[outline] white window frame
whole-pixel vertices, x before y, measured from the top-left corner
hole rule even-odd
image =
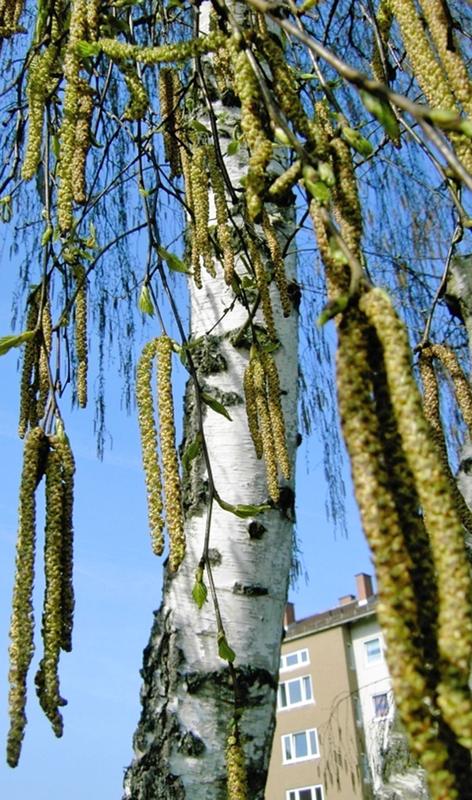
[[[295,800],[299,800],[301,791],[305,791],[310,790],[312,794],[312,800],[324,800],[324,792],[322,784],[314,785],[286,790],[286,800],[292,800],[291,795],[292,793],[295,794]],[[318,791],[318,798],[317,795],[317,789]]]
[[[286,672],[301,668],[306,666],[310,664],[309,652],[307,648],[303,648],[298,650],[285,653],[281,655],[280,662],[280,672]],[[297,656],[297,663],[289,665],[287,665],[287,661],[289,656]],[[305,660],[302,659],[302,654],[306,654]]]
[[[371,695],[372,704],[374,716],[374,720],[381,720],[385,719],[389,716],[390,704],[389,692],[387,690],[382,692],[377,692]],[[376,707],[376,698],[380,697],[385,697],[386,706],[386,710],[385,714],[378,714]]]
[[[317,730],[316,728],[312,728],[282,735],[281,739],[282,745],[282,759],[284,766],[316,759],[320,758],[319,742]],[[295,737],[300,735],[304,733],[307,747],[307,755],[303,756],[296,756],[295,753]],[[286,757],[286,740],[289,739],[291,752],[294,753],[293,757],[289,758]],[[311,749],[311,733],[315,741],[316,749],[315,753]]]
[[[363,646],[365,665],[368,667],[372,667],[382,663],[384,659],[383,648],[383,641],[381,635],[374,635],[367,638],[363,641]],[[379,641],[379,657],[374,660],[373,661],[369,660],[368,654],[367,645],[374,641]]]
[[[299,677],[290,679],[285,681],[279,682],[277,697],[277,711],[285,711],[305,705],[314,703],[313,688],[311,675],[303,675]],[[287,701],[287,705],[283,706],[281,703],[281,687],[295,682],[299,682],[301,686],[301,692],[300,692],[302,699],[299,701],[294,703],[290,703],[289,698],[289,692],[287,688],[285,690]],[[310,689],[311,697],[307,699],[306,686],[305,681],[308,679]]]

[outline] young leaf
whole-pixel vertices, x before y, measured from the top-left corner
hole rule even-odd
[[[348,295],[340,295],[339,297],[329,301],[319,316],[316,324],[320,327],[346,309],[349,299]]]
[[[0,356],[6,354],[11,348],[20,346],[26,342],[32,339],[36,334],[35,329],[30,331],[26,331],[18,335],[11,335],[0,337]]]
[[[145,282],[141,289],[138,302],[138,307],[140,311],[144,314],[148,314],[153,317],[155,311],[149,287]]]
[[[195,602],[199,609],[202,608],[207,599],[207,588],[203,580],[196,580],[193,587],[192,592],[192,596]]]
[[[218,653],[220,658],[231,663],[235,661],[236,655],[235,653],[229,645],[224,634],[218,634]]]
[[[223,404],[218,401],[213,397],[205,392],[201,392],[201,398],[203,402],[216,412],[226,417],[230,421],[232,421],[232,418],[227,410]]]
[[[347,126],[341,128],[342,136],[347,143],[355,149],[358,153],[366,158],[372,154],[374,149],[369,140],[364,137],[357,131]]]
[[[162,247],[158,247],[158,252],[161,257],[167,264],[170,269],[174,271],[190,274],[190,271],[184,262],[175,255],[169,252]]]
[[[321,181],[314,182],[310,180],[304,179],[305,186],[311,195],[322,204],[328,203],[331,197],[331,192],[327,185]]]
[[[198,432],[195,437],[185,450],[182,456],[182,466],[187,470],[192,460],[193,460],[197,457],[201,449],[202,441],[200,432]]]
[[[247,518],[259,515],[260,514],[271,509],[269,505],[264,504],[258,505],[250,505],[240,504],[234,505],[227,502],[218,496],[217,495],[216,499],[221,508],[241,518]]]
[[[239,140],[233,139],[235,140],[230,141],[227,148],[227,156],[231,156],[235,155],[238,151],[240,147],[240,143]]]
[[[384,99],[361,90],[360,95],[363,102],[366,107],[378,120],[384,128],[389,137],[394,141],[398,141],[400,134],[400,130],[399,125],[392,108],[389,102]]]

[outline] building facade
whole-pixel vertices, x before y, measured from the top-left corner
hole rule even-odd
[[[363,573],[356,576],[357,596],[349,595],[341,598],[337,608],[296,621],[293,606],[288,603],[280,666],[276,724],[265,800],[371,800],[379,775],[380,752],[384,745],[393,711],[391,685],[385,660],[383,639],[376,617],[377,596],[373,593],[371,577]]]

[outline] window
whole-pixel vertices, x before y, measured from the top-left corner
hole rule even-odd
[[[383,660],[383,656],[380,637],[375,637],[364,642],[365,655],[367,664],[372,665],[378,663]]]
[[[283,654],[280,660],[280,671],[287,670],[291,670],[309,663],[309,655],[307,649],[300,649],[302,650],[295,651],[291,653]]]
[[[316,786],[306,787],[297,789],[293,789],[289,790],[286,794],[286,800],[324,800],[323,790],[321,784]]]
[[[297,762],[319,757],[318,738],[316,729],[311,729],[282,736],[283,763],[285,764]]]
[[[304,704],[313,702],[313,696],[311,680],[311,676],[304,676],[283,682],[279,684],[278,697],[278,708],[283,709]]]
[[[372,696],[372,698],[374,709],[374,714],[375,718],[384,718],[388,716],[389,708],[389,699],[387,693],[380,693]]]

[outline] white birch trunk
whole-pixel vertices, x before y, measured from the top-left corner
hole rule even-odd
[[[227,663],[218,657],[215,613],[210,598],[199,611],[192,598],[195,571],[202,554],[207,512],[206,502],[200,502],[206,490],[203,458],[192,462],[192,478],[186,481],[187,497],[191,498],[186,520],[187,554],[176,576],[166,573],[161,608],[156,613],[150,640],[144,654],[141,718],[134,739],[135,759],[125,775],[125,799],[130,800],[156,800],[160,798],[207,800],[226,799],[225,744],[234,710],[234,694]],[[235,652],[236,688],[251,800],[262,800],[271,748],[283,614],[286,602],[292,550],[293,515],[276,507],[253,520],[238,518],[214,504],[210,548],[213,575],[228,642]],[[191,336],[195,338],[212,333],[199,374],[207,390],[227,406],[232,422],[208,408],[203,422],[217,491],[222,498],[232,504],[260,504],[268,501],[264,462],[257,460],[247,424],[242,382],[249,355],[248,347],[234,347],[229,337],[247,321],[247,312],[224,283],[222,269],[218,264],[216,279],[205,274],[202,290],[191,284]],[[289,451],[294,460],[297,430],[297,312],[283,320],[274,293],[273,302],[281,345],[275,356],[279,371]],[[227,160],[227,168],[236,187],[246,165],[246,155],[240,154]],[[187,437],[191,439],[194,413],[193,388],[188,388],[186,397]],[[294,258],[287,271],[294,274]],[[226,115],[239,113],[225,108]]]

